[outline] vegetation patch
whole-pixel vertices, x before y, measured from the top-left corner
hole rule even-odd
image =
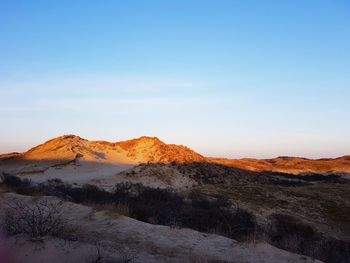
[[[25,182],[28,191],[23,191],[23,185],[19,181],[22,181],[20,178],[14,178],[14,176],[6,175],[2,182],[10,187],[14,185],[13,189],[19,193],[33,195],[49,195],[56,196],[65,200],[88,205],[93,204],[116,209],[122,204],[124,210],[132,217],[138,220],[150,223],[157,224],[180,227],[188,227],[199,231],[218,234],[239,240],[243,240],[256,230],[256,220],[254,215],[244,209],[238,208],[231,208],[232,204],[226,200],[220,199],[210,200],[206,197],[201,195],[195,194],[190,195],[187,199],[175,192],[167,189],[158,189],[146,187],[141,184],[122,183],[115,186],[114,191],[108,192],[92,185],[85,185],[81,187],[74,187],[56,179],[35,185],[36,184]],[[18,180],[20,189],[11,182]]]

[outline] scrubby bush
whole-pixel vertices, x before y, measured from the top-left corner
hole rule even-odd
[[[47,235],[59,237],[63,236],[66,230],[66,223],[62,218],[63,211],[62,208],[62,202],[44,199],[31,203],[17,201],[8,203],[3,217],[1,221],[2,230],[9,235],[26,234],[32,238],[38,240]]]

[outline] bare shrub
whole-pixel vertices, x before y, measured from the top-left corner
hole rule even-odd
[[[62,202],[45,199],[30,203],[15,201],[7,204],[7,205],[2,222],[2,227],[5,233],[9,235],[24,234],[28,235],[35,240],[39,240],[46,236],[50,236],[61,237],[67,234],[66,222],[62,218],[63,211],[62,206]]]

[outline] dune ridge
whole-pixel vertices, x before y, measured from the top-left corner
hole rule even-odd
[[[134,165],[142,163],[161,163],[165,164],[174,162],[182,164],[199,162],[220,164],[226,166],[235,167],[246,170],[257,172],[278,172],[298,175],[315,173],[322,174],[345,173],[350,173],[350,156],[345,156],[337,158],[310,159],[297,157],[279,157],[272,159],[255,159],[251,158],[237,159],[230,159],[205,157],[198,153],[183,145],[167,144],[156,137],[143,136],[139,138],[118,142],[96,141],[90,141],[75,135],[65,135],[49,140],[23,153],[12,153],[0,155],[0,164],[22,161],[27,162],[45,162],[51,165],[58,165],[69,162],[91,162],[115,164],[127,164]]]

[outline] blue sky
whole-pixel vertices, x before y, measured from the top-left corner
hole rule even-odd
[[[267,158],[281,155],[304,156],[312,158],[341,156],[350,153],[350,1],[301,1],[236,1],[232,0],[164,1],[32,1],[0,0],[0,119],[1,123],[0,152],[22,151],[53,137],[69,133],[77,134],[85,138],[117,141],[145,135],[156,136],[167,142],[187,145],[201,153],[210,156]]]

